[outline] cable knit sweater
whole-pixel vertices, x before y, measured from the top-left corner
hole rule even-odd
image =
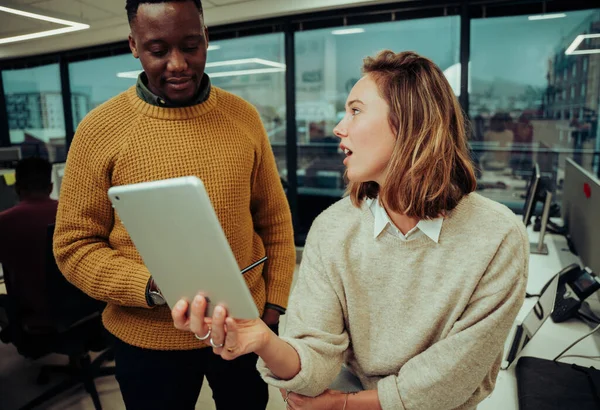
[[[122,341],[139,347],[162,350],[186,350],[202,346],[192,333],[175,330],[167,305],[149,309],[145,295],[149,274],[124,227],[113,210],[107,195],[108,187],[192,175],[202,179],[239,265],[242,269],[266,254],[269,258],[266,264],[247,273],[244,277],[261,314],[266,302],[286,308],[295,264],[295,252],[289,207],[282,188],[269,142],[257,112],[248,102],[213,86],[209,98],[201,104],[182,108],[163,108],[147,104],[138,97],[133,87],[92,111],[80,124],[70,149],[62,183],[54,242],[54,250],[59,267],[67,279],[92,297],[108,302],[102,317],[106,328]]]
[[[275,379],[261,360],[257,366],[268,383],[309,396],[319,395],[331,384],[345,361],[352,372],[358,376],[366,389],[377,389],[382,410],[413,410],[472,409],[492,391],[499,370],[504,341],[524,299],[528,269],[529,244],[523,224],[507,207],[471,193],[444,219],[438,245],[424,234],[406,242],[386,231],[374,239],[373,234],[374,217],[365,202],[361,209],[353,207],[348,197],[340,201],[319,216],[312,226],[304,251],[298,279],[290,300],[284,339],[297,350],[301,361],[301,372],[290,381]]]

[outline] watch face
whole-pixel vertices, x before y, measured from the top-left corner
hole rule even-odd
[[[161,305],[165,304],[166,301],[165,300],[161,294],[157,292],[150,292],[150,296],[152,300],[152,302],[156,305]]]

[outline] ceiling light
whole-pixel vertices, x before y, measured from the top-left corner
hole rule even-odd
[[[140,74],[144,71],[142,70],[136,70],[132,71],[122,72],[117,73],[117,75],[116,76],[120,78],[126,78],[137,79],[139,75]]]
[[[556,13],[554,14],[547,14],[533,15],[528,17],[528,20],[532,21],[541,20],[551,19],[562,18],[566,17],[566,13]]]
[[[337,35],[342,35],[355,34],[364,33],[366,29],[360,28],[352,28],[348,29],[343,29],[333,30],[330,34]]]
[[[249,58],[247,59],[229,60],[217,62],[207,63],[206,68],[248,64],[257,64],[266,66],[271,68],[265,68],[241,70],[214,73],[206,72],[212,78],[246,75],[257,74],[283,72],[286,70],[286,65],[278,62],[257,58]],[[137,79],[142,70],[135,70],[133,71],[121,72],[117,73],[117,77],[122,78]]]
[[[219,45],[213,45],[209,44],[208,51],[217,50],[221,49],[221,46]]]
[[[263,59],[257,58],[250,58],[246,59],[230,60],[224,61],[207,63],[205,67],[215,67],[235,65],[250,64],[257,64],[269,66],[279,68],[285,68],[286,66],[285,64]]]
[[[228,77],[233,76],[237,76],[268,73],[284,72],[286,68],[265,68],[263,69],[254,69],[234,71],[225,72],[213,73],[212,74],[208,73],[211,78]]]
[[[28,40],[77,31],[91,28],[89,25],[70,21],[37,14],[11,8],[0,6],[0,11],[17,15],[24,17],[45,21],[66,26],[61,28],[23,35],[4,38],[0,38],[0,44],[4,44]]]
[[[600,33],[595,34],[588,34],[578,35],[567,49],[565,52],[565,55],[574,55],[589,54],[593,54],[600,53],[600,49],[594,49],[576,50],[583,40],[587,38],[600,38]]]

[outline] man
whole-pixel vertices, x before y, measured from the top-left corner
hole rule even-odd
[[[23,318],[23,325],[32,329],[49,325],[46,310],[45,268],[48,225],[55,223],[58,203],[49,197],[52,190],[51,174],[52,166],[47,160],[39,158],[29,158],[21,160],[17,165],[15,172],[15,188],[19,201],[17,205],[0,213],[0,260],[9,292],[14,293],[13,298]],[[0,302],[6,309],[7,297],[3,294]],[[8,323],[0,323],[1,328],[5,328]]]
[[[129,44],[134,57],[140,59],[143,69],[136,86],[110,100],[90,113],[80,124],[71,147],[63,180],[55,236],[55,254],[61,271],[74,284],[93,297],[108,303],[103,318],[104,325],[116,338],[116,373],[127,409],[194,409],[204,376],[210,384],[218,410],[239,408],[239,398],[243,396],[246,409],[265,409],[269,391],[256,370],[256,356],[250,355],[228,362],[213,354],[208,342],[175,329],[169,310],[107,197],[107,190],[112,186],[191,175],[202,178],[240,268],[246,267],[266,254],[269,262],[246,273],[244,277],[265,322],[275,327],[286,306],[295,263],[295,255],[290,211],[282,188],[269,142],[257,111],[245,101],[212,85],[204,72],[208,45],[208,31],[204,25],[201,0],[127,0],[126,7],[131,29]]]

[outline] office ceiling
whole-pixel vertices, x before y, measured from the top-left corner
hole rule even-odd
[[[125,0],[3,0],[0,5],[24,11],[91,25],[90,29],[37,39],[5,44],[0,44],[0,58],[8,58],[38,54],[114,42],[125,39],[129,32],[125,11]],[[299,13],[345,7],[394,2],[399,0],[202,0],[205,11],[205,20],[208,26],[218,25]],[[4,38],[60,28],[65,26],[0,11],[0,39]]]

